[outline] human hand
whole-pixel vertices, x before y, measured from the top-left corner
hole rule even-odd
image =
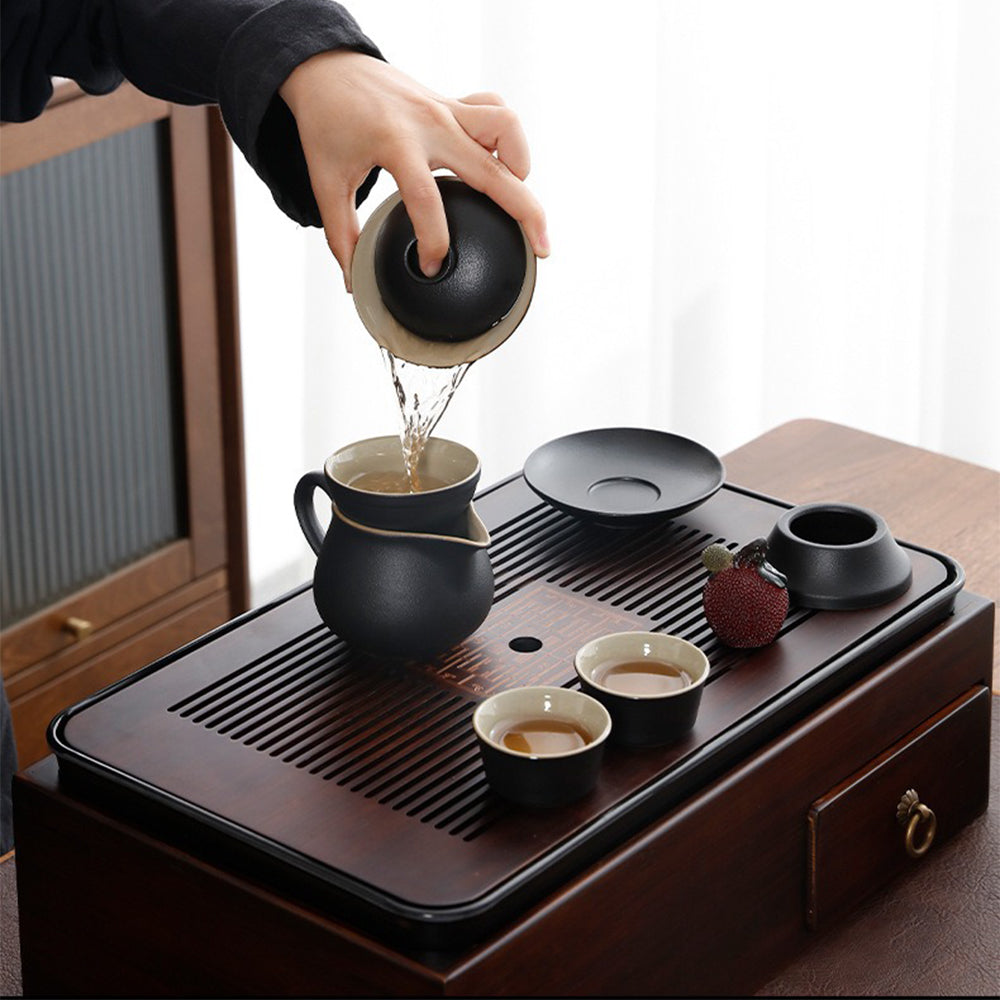
[[[549,256],[544,210],[523,183],[530,167],[529,147],[517,117],[496,94],[480,93],[458,100],[441,97],[383,61],[349,50],[335,50],[315,55],[295,68],[279,91],[295,118],[329,247],[341,267],[349,292],[352,257],[360,233],[354,194],[374,166],[384,167],[394,178],[415,230],[420,268],[429,278],[437,273],[450,245],[443,204],[431,171],[447,167],[470,186],[488,195],[521,224],[537,257]]]

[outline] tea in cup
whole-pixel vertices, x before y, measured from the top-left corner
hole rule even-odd
[[[679,637],[660,633],[635,631],[610,634],[591,640],[577,652],[574,665],[584,691],[606,706],[613,722],[613,741],[623,746],[650,747],[674,742],[688,733],[695,723],[705,682],[709,673],[708,659],[698,647]]]
[[[587,795],[596,784],[603,755],[603,748],[611,729],[611,717],[598,701],[581,692],[558,687],[534,686],[510,689],[489,697],[478,706],[473,716],[473,724],[490,784],[498,794],[518,804],[530,806],[553,806],[566,804]]]

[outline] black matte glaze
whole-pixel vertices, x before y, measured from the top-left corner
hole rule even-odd
[[[883,519],[871,510],[849,504],[813,503],[792,508],[780,517],[768,538],[768,559],[787,577],[790,600],[801,607],[835,610],[856,610],[881,605],[902,595],[911,586],[912,568],[909,557],[893,537]]]
[[[475,632],[490,611],[494,594],[494,579],[488,551],[430,535],[376,532],[345,522],[334,512],[314,573],[313,594],[317,610],[326,625],[356,648],[372,654],[404,659],[436,656]]]
[[[413,225],[401,201],[386,217],[376,241],[374,263],[377,286],[386,308],[403,327],[423,338],[434,341],[461,342],[483,334],[503,319],[518,298],[525,276],[527,253],[519,224],[487,196],[452,178],[436,178],[444,205],[451,242],[449,252],[437,276],[427,279],[419,269]]]
[[[603,704],[613,719],[610,740],[620,746],[637,748],[662,746],[678,741],[689,733],[696,721],[705,684],[701,683],[688,687],[669,696],[657,698],[639,698],[607,691],[590,682],[580,674],[581,690]]]
[[[703,445],[678,435],[646,428],[609,428],[579,432],[550,441],[536,449],[524,463],[524,477],[533,490],[554,506],[576,516],[606,524],[624,526],[683,513],[708,500],[722,485],[726,474],[721,460]],[[619,490],[605,488],[610,484],[618,484]]]
[[[312,589],[316,607],[325,625],[361,651],[396,658],[433,656],[446,650],[474,632],[485,619],[493,602],[494,578],[487,548],[464,544],[472,509],[462,490],[474,491],[478,470],[473,478],[446,489],[417,494],[368,494],[342,486],[317,470],[301,477],[294,494],[294,507],[305,537],[318,556]],[[395,519],[395,531],[382,524],[356,523],[340,514],[339,503],[344,492],[366,497],[379,522]],[[319,487],[334,501],[330,525],[324,534],[314,511],[313,493]],[[446,526],[434,514],[444,504]],[[465,508],[455,513],[456,495]]]
[[[582,752],[564,756],[524,758],[502,751],[480,738],[478,742],[486,774],[493,791],[518,805],[536,808],[551,808],[566,805],[583,797],[592,791],[597,783],[604,752],[604,741],[594,744]]]

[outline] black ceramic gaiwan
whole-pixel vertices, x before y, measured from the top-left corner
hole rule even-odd
[[[520,225],[492,200],[454,177],[435,177],[442,199],[449,230],[450,247],[437,275],[428,279],[420,269],[414,228],[398,191],[375,210],[359,236],[352,267],[353,294],[357,311],[373,339],[399,359],[433,367],[451,367],[479,359],[505,341],[524,317],[533,294],[536,272],[536,258]]]
[[[390,211],[380,229],[375,246],[374,266],[377,285],[386,307],[401,324],[425,339],[451,342],[468,340],[493,328],[510,312],[520,293],[526,265],[526,251],[519,224],[488,197],[463,183],[439,177],[436,181],[442,197],[450,235],[450,247],[437,275],[427,278],[420,269],[413,225],[401,201]]]

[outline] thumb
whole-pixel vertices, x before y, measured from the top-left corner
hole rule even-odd
[[[314,184],[314,191],[319,209],[328,246],[342,269],[345,287],[348,292],[352,292],[351,281],[351,270],[355,247],[361,232],[354,203],[354,192],[340,187],[333,189]]]

